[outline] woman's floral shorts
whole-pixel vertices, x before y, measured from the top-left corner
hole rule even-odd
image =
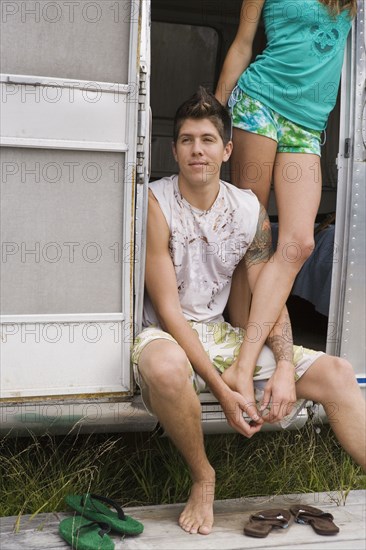
[[[228,105],[231,112],[233,127],[267,137],[277,142],[277,151],[281,153],[306,153],[321,156],[320,147],[321,132],[316,130],[303,127],[292,122],[275,111],[261,103],[260,101],[249,96],[236,85],[230,97]]]

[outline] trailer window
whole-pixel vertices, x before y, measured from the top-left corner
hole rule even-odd
[[[217,31],[210,27],[193,25],[158,22],[153,21],[152,26],[152,61],[151,84],[151,101],[153,116],[152,165],[152,177],[161,177],[176,171],[176,166],[170,151],[170,144],[172,137],[173,119],[177,106],[193,94],[199,85],[203,85],[209,89],[213,90],[216,72],[219,38]]]
[[[48,76],[96,82],[125,83],[128,78],[128,58],[130,35],[130,21],[136,17],[136,9],[137,3],[130,0],[115,0],[108,2],[34,2],[26,1],[18,2],[6,2],[2,5],[1,36],[1,43],[4,53],[1,62],[1,73]]]
[[[1,186],[1,225],[3,240],[2,250],[3,256],[1,294],[1,313],[5,315],[32,315],[119,312],[121,308],[123,279],[122,270],[126,254],[119,244],[123,235],[122,210],[125,187],[121,179],[124,172],[124,158],[120,153],[91,151],[70,151],[7,147],[2,150],[4,176]]]

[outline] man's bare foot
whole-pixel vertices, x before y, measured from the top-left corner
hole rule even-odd
[[[206,535],[211,532],[213,524],[213,506],[215,486],[215,477],[210,481],[198,481],[193,483],[190,496],[184,510],[180,516],[178,523],[182,529],[191,534],[201,534]]]

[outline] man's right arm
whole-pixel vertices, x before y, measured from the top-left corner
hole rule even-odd
[[[145,275],[146,288],[159,321],[163,329],[170,333],[184,350],[188,358],[198,374],[203,378],[224,409],[229,422],[236,430],[246,436],[250,436],[259,430],[259,426],[251,426],[244,421],[242,414],[237,413],[243,411],[246,404],[242,402],[242,397],[226,385],[219,374],[213,366],[199,339],[186,320],[181,310],[174,267],[169,251],[169,242],[170,232],[164,216],[157,201],[150,191],[149,198],[147,232],[146,270]],[[228,414],[230,409],[233,414]]]
[[[169,242],[170,232],[165,218],[157,201],[150,191],[149,197],[147,235],[146,267],[145,278],[146,288],[161,326],[166,331],[173,336],[185,351],[189,359],[199,373],[210,386],[213,391],[219,392],[223,384],[218,374],[213,367],[196,334],[191,328],[184,316],[180,304],[174,267],[169,251]]]

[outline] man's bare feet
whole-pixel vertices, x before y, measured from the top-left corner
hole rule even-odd
[[[181,528],[185,531],[192,534],[201,534],[206,535],[211,532],[213,524],[213,508],[215,485],[215,475],[209,480],[210,476],[208,476],[206,481],[201,481],[193,482],[189,499],[180,517],[178,522]]]

